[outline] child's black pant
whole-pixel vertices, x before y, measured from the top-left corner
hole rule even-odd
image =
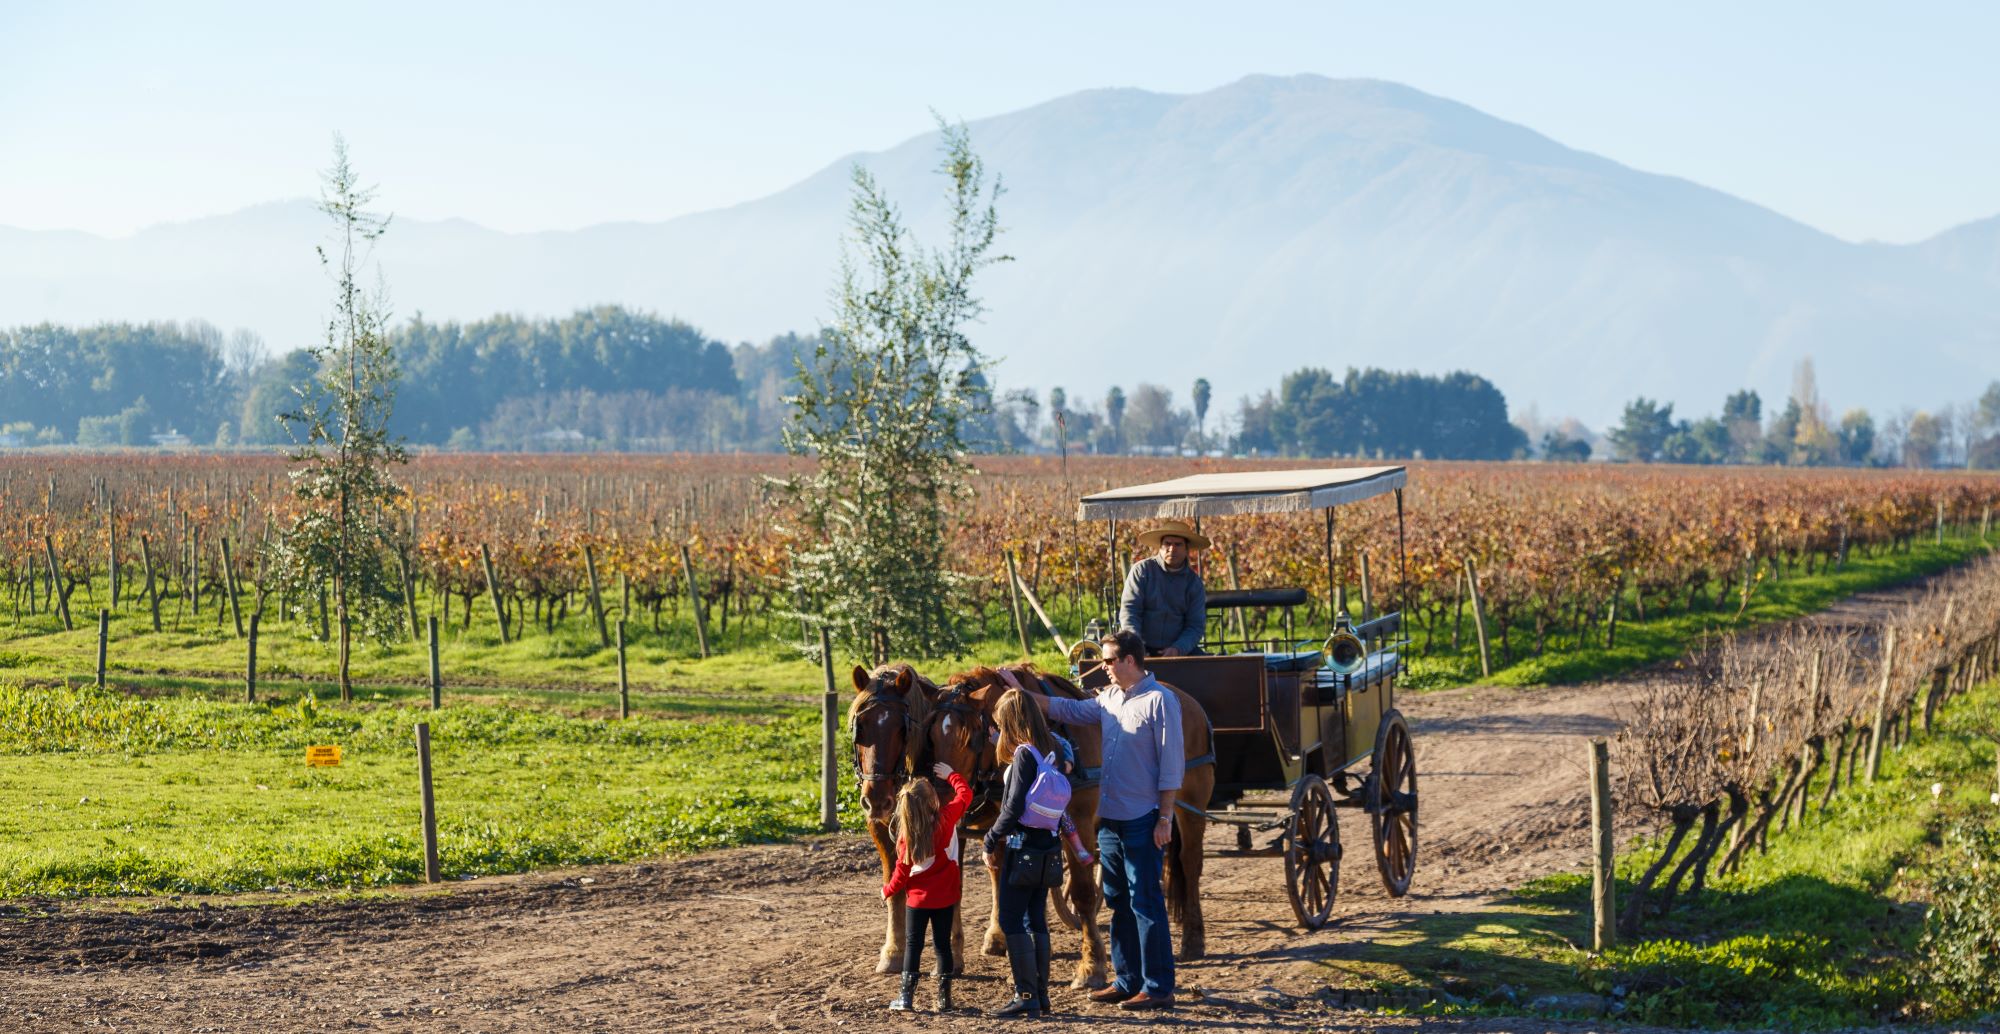
[[[906,943],[903,971],[906,975],[920,972],[920,960],[925,929],[930,931],[940,965],[939,972],[949,974],[955,970],[951,942],[952,921],[957,905],[938,908],[907,907],[904,928]]]

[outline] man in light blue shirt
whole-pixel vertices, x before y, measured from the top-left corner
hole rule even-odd
[[[1114,685],[1092,700],[1076,701],[1031,694],[1057,722],[1100,725],[1103,739],[1103,761],[1097,834],[1104,898],[1112,908],[1111,955],[1116,978],[1111,987],[1092,993],[1090,998],[1132,1010],[1172,1008],[1175,985],[1174,959],[1162,886],[1163,852],[1171,838],[1174,800],[1184,778],[1185,760],[1179,697],[1142,668],[1147,649],[1138,632],[1123,630],[1101,641],[1104,663]]]

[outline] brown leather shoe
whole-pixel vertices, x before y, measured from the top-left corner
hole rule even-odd
[[[1087,997],[1094,1002],[1109,1004],[1121,1003],[1135,996],[1138,992],[1122,990],[1114,985],[1090,992]]]
[[[1158,997],[1142,992],[1119,1003],[1119,1009],[1136,1011],[1145,1010],[1170,1010],[1174,1008],[1174,1003],[1171,997]]]

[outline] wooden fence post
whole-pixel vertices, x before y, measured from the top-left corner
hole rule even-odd
[[[246,675],[246,702],[253,704],[256,700],[257,666],[257,647],[261,614],[253,611],[248,625]]]
[[[685,542],[679,547],[696,630],[700,657],[706,660],[711,654],[706,629],[705,615],[700,592],[697,586],[697,575],[692,563],[691,552]]]
[[[97,690],[105,690],[110,611],[107,609],[100,608],[98,616],[96,663],[95,670],[95,683]]]
[[[1865,782],[1872,784],[1877,779],[1881,755],[1881,747],[1887,719],[1888,696],[1893,672],[1893,664],[1896,642],[1896,629],[1892,626],[1887,629],[1882,660],[1882,669],[1872,726],[1872,733],[1867,753]]]
[[[819,639],[824,685],[822,708],[821,793],[820,823],[822,831],[831,832],[838,830],[838,787],[836,765],[839,722],[837,715],[838,702],[831,653],[830,634],[823,624],[819,629]]]
[[[616,626],[616,640],[619,706],[619,715],[621,719],[628,718],[630,713],[629,687],[626,649],[625,622],[621,617]]]
[[[434,884],[441,881],[437,839],[430,745],[430,732],[428,723],[419,722],[415,725],[421,793],[421,815],[423,831],[425,882]]]
[[[480,547],[483,568],[488,590],[499,628],[502,645],[510,642],[506,616],[495,574],[488,545],[483,542]]]
[[[1607,740],[1601,737],[1590,740],[1590,758],[1593,859],[1592,865],[1593,951],[1602,953],[1615,944],[1615,841],[1613,824],[1614,810],[1609,777]]]
[[[592,547],[586,544],[583,548],[591,604],[601,646],[608,647],[611,643],[607,628],[599,581]]]
[[[1483,610],[1483,603],[1479,591],[1476,566],[1470,558],[1466,558],[1464,565],[1472,606],[1482,677],[1491,678],[1490,648]]]
[[[433,614],[427,620],[428,657],[429,663],[428,683],[433,711],[441,708],[441,679],[439,629],[439,619]]]
[[[1027,660],[1032,656],[1029,646],[1019,589],[1016,562],[1011,548],[1004,551],[1007,579],[1010,612],[1023,660]]]

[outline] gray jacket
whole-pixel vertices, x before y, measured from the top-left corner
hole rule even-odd
[[[1136,630],[1145,641],[1149,654],[1171,646],[1183,654],[1191,653],[1202,641],[1206,621],[1205,589],[1201,578],[1190,563],[1178,571],[1168,571],[1156,557],[1149,557],[1134,564],[1129,571],[1123,587],[1118,622],[1120,630]]]

